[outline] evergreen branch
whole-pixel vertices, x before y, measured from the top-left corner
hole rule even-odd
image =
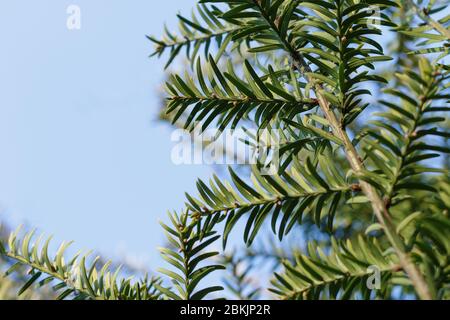
[[[360,186],[366,196],[369,200],[376,216],[383,228],[390,242],[393,246],[399,258],[401,266],[409,276],[416,289],[419,296],[424,299],[431,299],[432,297],[427,284],[418,268],[412,262],[410,257],[406,251],[405,246],[401,238],[396,234],[395,227],[386,205],[373,186],[363,180],[360,180]],[[312,77],[308,76],[312,71],[301,54],[296,51],[292,46],[288,46],[289,42],[284,40],[286,47],[291,55],[294,64],[298,70],[302,72],[309,81],[314,89],[319,102],[319,105],[335,134],[343,143],[348,162],[357,176],[363,176],[365,171],[361,158],[340,122],[337,118],[327,97],[322,86]],[[273,30],[281,36],[277,26],[271,23]],[[263,8],[259,6],[258,1],[254,0],[258,5],[263,13]]]
[[[290,54],[294,65],[303,75],[307,79],[309,88],[313,88],[321,109],[334,135],[343,145],[347,159],[354,173],[360,180],[361,188],[371,204],[375,214],[399,258],[401,266],[409,276],[420,298],[430,299],[431,295],[427,284],[416,266],[413,264],[402,240],[395,232],[395,226],[385,203],[378,193],[372,182],[368,182],[367,173],[362,160],[348,136],[344,126],[357,116],[353,116],[350,120],[344,118],[349,108],[343,108],[343,118],[339,121],[334,112],[333,106],[342,106],[342,102],[349,97],[354,97],[366,91],[361,89],[355,93],[346,90],[358,81],[348,78],[349,73],[355,72],[361,66],[371,67],[371,62],[378,61],[377,57],[351,60],[340,64],[339,75],[322,63],[315,62],[324,74],[315,74],[305,59],[308,52],[301,52],[302,44],[292,45],[292,38],[288,33],[291,18],[298,2],[290,2],[290,4],[280,8],[281,2],[276,2],[252,0],[251,2],[245,1],[235,1],[242,4],[241,11],[250,7],[260,13],[261,17],[265,20],[266,26],[257,30],[263,34],[267,34],[267,28],[279,40],[279,44],[260,49],[262,51],[277,48],[283,48]],[[379,34],[379,31],[366,30],[363,23],[361,28],[357,19],[358,15],[352,17],[343,22],[342,17],[354,11],[360,10],[360,6],[341,8],[342,3],[338,2],[329,5],[321,1],[313,10],[323,6],[325,10],[318,10],[325,16],[338,20],[338,41],[339,47],[325,38],[307,33],[298,33],[305,40],[327,48],[335,52],[340,52],[341,60],[346,56],[343,47],[347,41],[359,38],[382,51],[380,45],[366,36],[362,37],[361,35]],[[325,90],[322,81],[332,87],[339,83],[341,90],[341,96],[337,98]],[[371,4],[376,4],[382,7],[392,6],[396,4],[389,1],[370,1]],[[242,18],[254,18],[253,11],[244,12],[237,15]],[[354,57],[359,54],[367,57],[367,52],[349,49],[355,51],[349,56]],[[230,18],[236,18],[237,9],[225,15]],[[275,18],[279,9],[283,12],[282,19]],[[337,81],[326,77],[331,74]],[[328,27],[320,24],[317,26],[323,29]],[[328,9],[335,10],[335,12],[327,13]],[[218,0],[202,2],[224,2]],[[329,55],[331,61],[336,59]],[[356,27],[356,31],[352,29],[352,25]],[[315,52],[323,57],[323,53]],[[358,99],[352,105],[358,104]],[[352,33],[346,35],[347,30]],[[303,1],[307,4],[311,1]]]
[[[418,6],[414,0],[407,0],[408,4],[412,7],[414,11],[423,21],[429,25],[443,36],[445,37],[447,41],[450,41],[450,30],[431,17],[428,9],[424,8],[423,9]]]
[[[381,34],[381,31],[369,25],[370,17],[374,13],[366,8],[370,5],[377,5],[382,9],[395,3],[388,1],[371,1],[367,5],[355,4],[348,4],[344,1],[335,3],[308,1],[291,1],[287,2],[279,1],[274,2],[253,0],[249,1],[235,1],[241,3],[242,9],[247,9],[252,11],[232,10],[223,15],[229,18],[254,20],[255,14],[259,14],[264,23],[264,29],[261,22],[254,23],[261,27],[257,28],[251,24],[247,27],[247,33],[252,34],[255,40],[264,42],[269,37],[271,43],[251,51],[258,52],[264,52],[276,49],[281,49],[287,52],[298,62],[302,64],[300,69],[307,77],[323,83],[334,92],[323,91],[333,104],[341,109],[344,115],[342,122],[346,125],[350,124],[368,105],[359,106],[361,95],[370,93],[369,91],[357,88],[359,84],[367,81],[386,82],[383,78],[369,74],[366,70],[353,77],[350,76],[362,67],[373,69],[373,62],[387,61],[392,59],[383,54],[381,46],[367,36]],[[320,12],[323,16],[316,17],[306,14],[296,8],[300,3],[307,7]],[[388,26],[396,26],[383,16],[376,22]],[[313,29],[330,33],[327,37],[322,36]],[[317,66],[317,70],[312,70],[308,61]],[[324,20],[323,15],[331,17],[329,21]],[[367,43],[376,49],[365,48]],[[296,11],[301,12],[300,17],[296,17]],[[225,2],[208,0],[203,2]],[[337,22],[337,30],[334,29]],[[319,9],[322,5],[324,10]]]
[[[375,239],[371,241],[364,240],[360,235],[355,241],[339,242],[333,240],[331,253],[326,254],[318,247],[311,244],[308,249],[306,254],[298,254],[295,263],[285,262],[283,274],[277,274],[272,283],[275,287],[270,290],[285,300],[298,299],[349,299],[353,296],[358,296],[366,299],[370,299],[374,291],[378,289],[376,283],[372,283],[370,278],[379,275],[384,283],[388,282],[391,276],[402,269],[391,257],[384,254],[382,249]]]
[[[209,275],[228,266],[232,277],[224,281],[228,291],[242,299],[254,299],[260,291],[249,285],[252,264],[256,258],[274,260],[276,268],[272,291],[283,299],[341,299],[402,298],[413,294],[422,299],[450,299],[450,204],[448,126],[450,66],[438,62],[448,56],[450,43],[449,16],[435,18],[447,8],[432,0],[427,4],[410,0],[399,11],[391,10],[401,2],[392,0],[202,0],[190,19],[178,14],[179,31],[176,35],[166,29],[162,39],[147,37],[156,44],[155,56],[170,51],[167,68],[184,49],[191,66],[184,76],[173,74],[166,85],[168,94],[166,114],[161,117],[192,131],[200,124],[202,132],[212,124],[219,126],[217,135],[201,143],[210,146],[225,128],[234,129],[243,122],[259,129],[256,134],[244,128],[244,142],[255,152],[242,160],[247,163],[256,160],[248,181],[230,168],[231,183],[214,176],[209,182],[197,181],[198,196],[186,195],[186,210],[181,214],[169,213],[170,224],[161,223],[169,244],[160,250],[162,257],[171,267],[158,270],[167,278],[145,278],[138,281],[125,277],[136,272],[79,252],[68,259],[68,243],[62,243],[55,255],[49,256],[50,239],[34,238],[33,231],[21,236],[18,230],[10,235],[8,241],[0,233],[0,262],[6,261],[5,278],[0,279],[0,296],[20,283],[19,298],[28,297],[36,286],[54,289],[59,299],[178,300],[198,300],[207,298],[224,288],[213,285],[199,287]],[[220,253],[209,249],[222,237],[224,251],[230,234],[239,222],[244,222],[243,240],[250,247],[269,219],[271,228],[281,241],[288,234],[301,236],[300,242],[290,237],[287,246],[272,245],[270,250],[247,250],[245,257],[223,254],[218,263],[213,261]],[[389,98],[379,102],[389,110],[374,114],[378,118],[366,125],[355,121],[368,106],[363,97],[377,92],[364,85],[368,81],[385,83],[395,74],[396,86],[383,90]],[[383,54],[383,46],[372,38],[382,34],[379,25],[392,28],[400,37],[400,47],[391,57]],[[382,77],[372,73],[377,63],[401,56],[409,50],[409,61],[399,59],[399,75],[390,70]],[[426,161],[446,155],[443,166]],[[416,48],[406,50],[403,41],[416,40]],[[357,134],[353,141],[347,127],[351,124]],[[417,56],[431,53],[432,62]],[[199,52],[203,49],[207,61],[203,65]],[[220,235],[216,229],[222,222],[224,230]],[[303,250],[304,238],[308,238],[307,250]],[[337,212],[339,225],[334,229]],[[399,17],[402,27],[395,25]],[[219,58],[228,57],[226,64]],[[394,289],[401,287],[400,296]]]
[[[0,275],[0,300],[45,300],[54,299],[55,297],[52,292],[49,292],[49,290],[28,290],[24,292],[18,297],[17,293],[21,286],[21,284],[27,281],[22,282],[23,278],[22,273],[18,279],[13,279],[2,277]],[[25,277],[28,278],[28,275]],[[20,284],[20,286],[17,285]]]
[[[370,143],[366,153],[374,162],[376,166],[389,180],[385,201],[388,205],[392,205],[392,199],[403,189],[417,189],[433,191],[433,188],[425,183],[410,181],[409,178],[425,172],[441,172],[442,170],[427,167],[417,164],[422,161],[440,156],[435,152],[450,153],[450,149],[438,146],[424,138],[434,136],[448,137],[450,133],[437,130],[438,124],[444,119],[440,117],[425,117],[431,113],[433,115],[438,110],[444,111],[446,110],[433,107],[433,102],[447,99],[445,94],[441,94],[445,73],[440,66],[432,67],[426,59],[422,58],[420,62],[420,74],[408,69],[404,70],[402,74],[397,74],[400,83],[409,90],[408,95],[399,90],[393,89],[385,90],[393,96],[400,99],[402,106],[386,101],[380,101],[383,105],[389,108],[389,113],[381,113],[377,115],[383,117],[384,122],[372,121],[377,128],[369,128],[368,135],[377,140]],[[396,129],[392,122],[400,117],[403,118],[401,127]],[[386,165],[386,159],[393,169]]]
[[[174,38],[171,40],[166,41],[158,40],[151,36],[147,36],[148,39],[158,45],[153,54],[161,54],[167,49],[171,49],[173,50],[180,46],[182,47],[190,45],[192,43],[202,43],[210,41],[217,37],[219,37],[238,31],[240,28],[236,26],[235,27],[216,32],[217,33],[201,34],[196,34],[191,37],[179,38],[180,39]]]
[[[169,298],[175,300],[203,300],[207,295],[224,289],[219,286],[212,286],[197,290],[199,283],[212,272],[226,268],[220,264],[208,265],[204,265],[205,261],[218,255],[218,252],[204,252],[204,250],[216,241],[220,237],[210,228],[200,229],[196,223],[192,221],[187,213],[179,215],[175,213],[171,214],[169,212],[169,217],[172,223],[172,227],[162,223],[161,224],[166,233],[167,238],[173,249],[169,248],[160,248],[162,256],[175,270],[170,270],[165,268],[158,270],[170,278],[177,291],[158,284],[156,287]]]
[[[230,232],[240,219],[247,216],[246,228],[244,234],[244,240],[249,246],[253,241],[265,220],[271,215],[271,226],[274,233],[278,235],[280,240],[291,231],[294,225],[302,222],[302,217],[307,213],[311,214],[316,225],[332,231],[337,205],[344,196],[352,191],[358,191],[354,186],[349,186],[339,174],[334,165],[325,157],[321,156],[317,167],[308,158],[303,164],[295,160],[290,169],[285,171],[280,175],[262,175],[258,166],[253,166],[251,179],[254,185],[249,185],[245,182],[230,168],[230,172],[235,188],[239,191],[239,195],[229,183],[223,183],[214,175],[209,187],[202,181],[198,181],[197,186],[200,196],[199,200],[187,194],[188,201],[187,205],[193,216],[203,228],[210,229],[216,224],[226,219],[223,235],[223,244],[225,248]],[[317,172],[320,166],[324,177]]]
[[[170,65],[183,48],[186,47],[186,50],[189,52],[191,46],[193,45],[198,48],[202,45],[207,45],[216,38],[220,39],[224,36],[231,35],[236,32],[240,30],[240,26],[235,26],[235,27],[209,34],[205,35],[194,35],[190,37],[186,37],[181,39],[178,39],[174,37],[172,41],[164,41],[156,39],[150,35],[146,38],[155,43],[157,46],[154,53],[151,55],[162,55],[166,50],[170,50],[170,56],[166,65],[165,68],[169,67]],[[191,54],[195,58],[198,49]]]
[[[178,14],[181,37],[173,34],[166,29],[163,39],[157,39],[151,36],[146,37],[156,45],[155,51],[152,55],[162,55],[166,50],[170,50],[170,55],[165,67],[166,68],[170,65],[184,48],[187,56],[191,61],[194,61],[201,47],[204,46],[205,55],[208,55],[211,45],[214,40],[218,47],[216,59],[219,59],[224,52],[234,34],[240,31],[240,26],[235,24],[223,23],[218,19],[222,12],[217,7],[209,8],[205,5],[199,5],[197,8],[197,14],[192,13],[192,20]]]
[[[22,239],[17,238],[21,228],[10,234],[7,248],[0,244],[1,254],[17,262],[10,269],[6,271],[5,276],[11,275],[21,264],[30,267],[30,278],[19,291],[18,296],[24,292],[36,283],[40,286],[53,285],[53,289],[60,292],[58,299],[73,297],[77,299],[116,300],[151,300],[158,299],[161,295],[156,289],[155,285],[160,281],[156,278],[148,279],[146,278],[141,282],[131,283],[132,278],[120,280],[120,284],[117,283],[120,267],[113,272],[109,270],[110,261],[97,268],[99,257],[95,258],[90,266],[86,266],[86,260],[89,254],[83,255],[79,253],[69,260],[65,259],[64,255],[71,243],[62,243],[53,259],[48,256],[48,248],[50,244],[51,238],[47,239],[43,246],[39,248],[41,237],[32,245],[30,243],[34,235],[33,231],[26,234]]]
[[[197,62],[196,74],[199,88],[191,77],[186,75],[185,80],[176,75],[171,76],[170,82],[166,84],[170,95],[166,113],[173,114],[172,123],[176,122],[180,117],[190,106],[194,106],[190,111],[183,127],[193,130],[198,122],[203,121],[202,130],[206,129],[216,117],[221,117],[219,131],[223,131],[230,123],[233,130],[241,120],[254,112],[254,116],[261,128],[268,126],[275,116],[280,114],[284,117],[291,118],[298,114],[309,110],[317,106],[317,101],[313,99],[308,99],[291,92],[280,83],[275,77],[271,77],[271,83],[264,82],[259,76],[247,60],[244,64],[244,75],[247,81],[241,80],[230,64],[227,72],[221,72],[210,55],[206,70],[210,81],[206,81],[200,58]]]
[[[410,277],[416,289],[419,296],[424,299],[431,299],[431,295],[429,291],[428,286],[417,267],[412,263],[410,258],[406,251],[402,240],[395,232],[395,228],[390,215],[383,201],[373,186],[361,179],[360,184],[363,191],[369,200],[376,216],[383,227],[400,260],[400,264]],[[363,176],[365,171],[364,166],[360,157],[345,130],[340,124],[331,108],[331,106],[323,93],[323,88],[319,85],[315,85],[316,96],[318,96],[319,104],[331,126],[335,135],[343,142],[348,162],[357,176]],[[303,63],[295,62],[301,67]]]
[[[448,284],[450,280],[449,266],[450,256],[450,225],[448,217],[441,214],[418,218],[416,222],[417,230],[420,235],[414,242],[416,257],[424,266],[425,274],[429,283],[434,296],[438,299],[447,299],[450,292]]]
[[[407,26],[398,32],[419,40],[421,41],[417,44],[419,48],[408,53],[409,54],[417,55],[437,53],[436,57],[436,61],[449,55],[450,37],[450,30],[448,25],[449,19],[449,15],[436,21],[432,16],[446,9],[446,6],[434,7],[436,3],[433,1],[428,3],[426,7],[422,8],[413,0],[409,0],[406,2],[412,10],[423,22],[416,26]],[[423,47],[431,44],[438,44],[438,46],[430,47]]]

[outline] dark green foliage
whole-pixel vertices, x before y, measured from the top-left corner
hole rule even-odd
[[[294,265],[289,262],[284,263],[286,270],[284,274],[275,276],[273,292],[285,299],[331,299],[372,298],[376,291],[371,289],[366,283],[371,283],[370,277],[374,275],[374,271],[371,267],[377,267],[376,272],[379,272],[384,288],[388,288],[392,277],[401,276],[396,274],[399,268],[395,261],[395,257],[391,255],[386,255],[380,245],[376,240],[367,241],[360,236],[354,241],[348,241],[344,243],[332,242],[332,251],[326,255],[321,249],[310,243],[307,254],[300,254],[296,256],[296,261]],[[378,292],[379,296],[383,297],[383,292]]]
[[[83,254],[79,253],[67,260],[66,252],[71,243],[62,243],[54,257],[49,256],[48,250],[52,237],[45,239],[40,237],[31,245],[34,231],[25,234],[24,238],[19,240],[20,227],[9,236],[6,257],[17,261],[5,272],[4,276],[10,276],[22,265],[30,266],[29,278],[19,291],[19,296],[33,285],[42,286],[51,286],[58,294],[57,299],[63,299],[69,297],[77,299],[122,300],[152,300],[157,299],[162,295],[154,288],[161,281],[157,278],[145,278],[141,281],[134,281],[130,278],[119,278],[120,267],[114,270],[110,270],[111,262],[102,263],[99,257],[95,257],[90,264],[86,263],[90,253]]]
[[[161,248],[160,250],[164,259],[178,270],[176,271],[162,269],[159,271],[169,277],[177,291],[157,285],[157,288],[169,298],[177,300],[198,300],[203,299],[208,294],[224,289],[220,286],[207,287],[201,290],[197,290],[200,281],[213,272],[220,269],[224,269],[223,265],[215,264],[202,265],[202,263],[219,254],[218,252],[204,252],[206,248],[220,237],[208,227],[200,229],[196,223],[191,221],[187,213],[181,215],[173,214],[169,214],[172,224],[171,228],[162,222],[162,226],[166,232],[166,236],[172,248]]]
[[[64,290],[62,296],[98,299],[197,299],[221,297],[222,286],[207,283],[205,277],[226,267],[231,268],[232,278],[224,284],[228,292],[242,299],[254,298],[263,291],[245,290],[251,275],[255,238],[269,230],[272,241],[293,241],[283,254],[272,252],[276,259],[271,290],[279,299],[381,299],[402,298],[449,299],[450,199],[448,129],[448,114],[450,101],[448,55],[450,37],[449,16],[444,16],[449,3],[379,0],[201,0],[193,17],[178,16],[180,22],[178,34],[166,31],[162,39],[148,37],[156,46],[154,55],[168,54],[166,68],[179,57],[186,57],[189,63],[183,75],[172,74],[166,83],[165,118],[188,130],[215,128],[220,132],[241,127],[246,136],[245,143],[256,149],[259,137],[251,130],[278,130],[279,167],[270,176],[262,173],[269,155],[259,163],[229,170],[232,184],[214,174],[210,182],[197,181],[198,195],[186,194],[186,207],[181,215],[169,214],[171,225],[162,224],[170,244],[160,252],[171,268],[160,270],[164,278],[143,281],[117,280],[118,273],[107,272],[107,264],[99,271],[94,260],[87,265],[84,256],[63,263],[64,244],[53,260],[47,257],[47,247],[30,246],[30,233],[21,242],[14,233],[8,246],[0,245],[2,254],[33,269],[23,290],[34,284],[58,283],[54,288]],[[240,261],[225,250],[230,234],[241,233],[248,255]],[[369,286],[375,269],[380,274],[380,289]],[[209,247],[217,247],[221,239],[223,252],[210,251]],[[301,235],[301,240],[290,238],[294,233]],[[388,44],[392,37],[396,46]],[[238,265],[249,267],[239,271]],[[220,253],[223,259],[214,261]]]

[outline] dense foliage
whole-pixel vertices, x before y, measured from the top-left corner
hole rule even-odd
[[[48,253],[49,240],[33,241],[33,231],[22,236],[19,231],[13,233],[0,247],[10,269],[5,272],[17,282],[24,277],[23,266],[31,268],[19,295],[32,286],[52,285],[61,298],[92,299],[201,299],[215,297],[301,299],[388,299],[395,298],[446,299],[450,298],[450,188],[448,148],[449,75],[450,17],[446,1],[344,0],[201,0],[190,18],[179,15],[179,33],[166,32],[162,38],[148,37],[156,46],[155,55],[167,55],[167,68],[176,62],[186,68],[183,74],[171,74],[166,84],[167,94],[162,117],[178,127],[192,130],[200,124],[201,129],[217,128],[221,131],[244,127],[249,143],[256,139],[248,130],[277,129],[280,134],[280,164],[275,174],[262,174],[262,163],[229,169],[229,179],[214,175],[210,181],[197,181],[198,195],[186,195],[186,207],[179,213],[170,213],[167,224],[161,223],[169,243],[160,251],[169,268],[159,270],[162,277],[144,277],[141,281],[126,276],[119,270],[81,253],[69,259],[64,255],[69,243],[63,244],[54,256]],[[235,251],[229,248],[229,237],[241,232],[246,248]],[[253,281],[254,266],[267,271],[271,284]],[[216,277],[205,278],[212,274],[223,275],[224,287],[214,284]],[[378,273],[380,287],[368,285]]]

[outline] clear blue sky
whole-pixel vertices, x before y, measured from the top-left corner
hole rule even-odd
[[[147,58],[153,47],[145,38],[146,34],[161,35],[164,22],[175,29],[177,11],[188,13],[195,0],[133,1],[115,0],[16,0],[0,2],[0,36],[2,43],[0,53],[0,203],[2,210],[0,217],[14,224],[23,222],[55,236],[56,240],[75,240],[75,248],[94,249],[114,256],[120,248],[147,261],[153,269],[161,263],[156,248],[164,239],[158,220],[165,217],[167,209],[179,209],[183,207],[185,191],[194,191],[196,177],[209,177],[211,169],[198,166],[174,166],[170,159],[170,129],[154,121],[160,103],[158,91],[164,77],[161,60]],[[66,27],[66,9],[71,3],[81,7],[82,28],[78,31],[69,31]]]

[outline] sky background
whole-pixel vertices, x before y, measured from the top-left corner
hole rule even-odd
[[[147,58],[154,46],[145,38],[146,34],[161,35],[165,22],[171,30],[176,30],[176,12],[189,13],[195,0],[133,1],[113,0],[18,0],[12,1],[0,0],[0,37],[3,41],[0,56],[0,219],[6,219],[11,226],[24,222],[42,232],[54,235],[57,241],[74,240],[76,249],[94,249],[111,256],[119,256],[124,252],[155,269],[161,262],[156,247],[164,243],[164,237],[157,220],[166,218],[167,209],[179,209],[183,207],[185,191],[194,192],[196,177],[209,178],[212,169],[204,166],[177,166],[171,163],[170,154],[173,144],[170,140],[171,127],[156,122],[160,101],[159,90],[164,79],[163,60]],[[81,7],[81,30],[69,31],[66,26],[67,8],[71,4]]]

